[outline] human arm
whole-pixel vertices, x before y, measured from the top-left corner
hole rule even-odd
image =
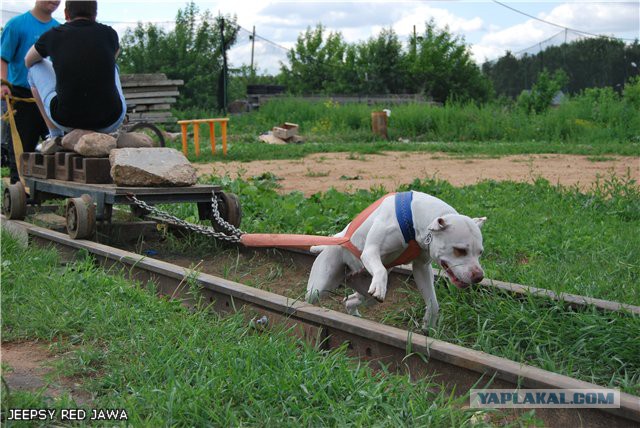
[[[8,73],[8,64],[3,58],[0,62],[0,74],[2,82],[0,89],[0,95],[3,100],[6,95],[11,95],[11,90],[7,83]]]
[[[35,46],[32,46],[27,53],[25,57],[25,65],[28,69],[36,63],[41,61],[43,58],[40,54],[36,49]]]
[[[0,51],[2,54],[0,68],[0,76],[2,80],[1,91],[1,96],[3,100],[6,95],[11,95],[11,90],[8,84],[8,72],[9,64],[14,60],[16,48],[15,49],[16,41],[16,37],[13,22],[9,21],[1,33],[1,47]]]

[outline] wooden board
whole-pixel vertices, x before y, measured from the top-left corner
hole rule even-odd
[[[170,104],[175,103],[177,99],[173,97],[159,98],[134,99],[130,100],[125,98],[128,106],[133,105],[139,105],[144,104],[148,105],[155,104],[164,104],[168,103]]]
[[[166,111],[170,110],[171,106],[171,104],[151,104],[149,105],[136,105],[133,112],[137,112],[156,111]]]
[[[125,99],[142,99],[146,98],[169,97],[175,97],[181,94],[177,91],[157,91],[155,92],[151,92],[129,93],[125,93]]]
[[[130,94],[144,92],[165,92],[178,91],[178,86],[175,85],[171,86],[147,86],[131,87],[127,87],[123,88],[123,92],[125,95]]]
[[[172,80],[166,79],[168,80],[159,80],[137,81],[130,81],[126,82],[121,80],[121,84],[123,88],[131,88],[151,86],[160,86],[164,87],[169,86],[180,86],[184,85],[184,80]]]

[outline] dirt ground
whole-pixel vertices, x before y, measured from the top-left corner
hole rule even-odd
[[[298,189],[307,195],[333,187],[340,191],[349,191],[383,185],[388,190],[395,190],[399,185],[410,183],[416,178],[436,178],[445,180],[457,186],[473,184],[485,180],[531,182],[540,177],[566,186],[578,185],[583,190],[589,189],[598,177],[608,177],[614,174],[624,177],[628,172],[635,181],[640,180],[640,158],[615,156],[592,157],[576,155],[545,154],[541,155],[518,155],[499,157],[457,157],[442,153],[387,152],[379,155],[364,155],[344,153],[324,153],[314,154],[298,160],[273,160],[265,161],[195,164],[200,175],[211,174],[248,178],[270,172],[280,178],[281,192],[287,193]]]
[[[90,395],[81,389],[80,385],[75,379],[67,378],[52,378],[52,367],[56,362],[58,357],[50,353],[47,344],[39,342],[5,342],[1,344],[0,354],[3,367],[2,375],[10,391],[27,391],[35,393],[41,391],[44,397],[55,398],[67,393],[79,404],[85,404],[91,400]]]

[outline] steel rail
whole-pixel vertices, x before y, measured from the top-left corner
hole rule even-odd
[[[597,385],[428,337],[305,303],[241,284],[101,244],[82,240],[73,240],[64,234],[19,221],[8,221],[2,216],[2,225],[22,241],[48,246],[54,245],[60,252],[72,257],[80,250],[86,251],[105,268],[114,268],[127,274],[131,279],[145,283],[153,281],[159,293],[180,299],[186,304],[195,304],[190,288],[194,281],[200,286],[200,295],[210,303],[213,310],[223,312],[244,309],[249,316],[266,316],[269,322],[293,327],[289,331],[323,349],[332,349],[346,345],[349,353],[369,362],[374,366],[382,364],[389,368],[410,373],[414,380],[428,378],[457,395],[464,395],[471,388],[523,388],[582,389],[600,388]],[[592,409],[536,409],[536,416],[550,426],[568,426],[609,427],[639,426],[640,421],[640,397],[620,393],[620,408]]]

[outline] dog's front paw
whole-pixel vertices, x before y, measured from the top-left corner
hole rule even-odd
[[[386,284],[378,284],[372,283],[368,291],[368,294],[372,296],[374,298],[379,302],[383,302],[386,296]]]
[[[422,330],[425,332],[429,332],[430,329],[435,329],[437,325],[439,310],[436,308],[432,310],[427,309],[424,316],[422,326]]]

